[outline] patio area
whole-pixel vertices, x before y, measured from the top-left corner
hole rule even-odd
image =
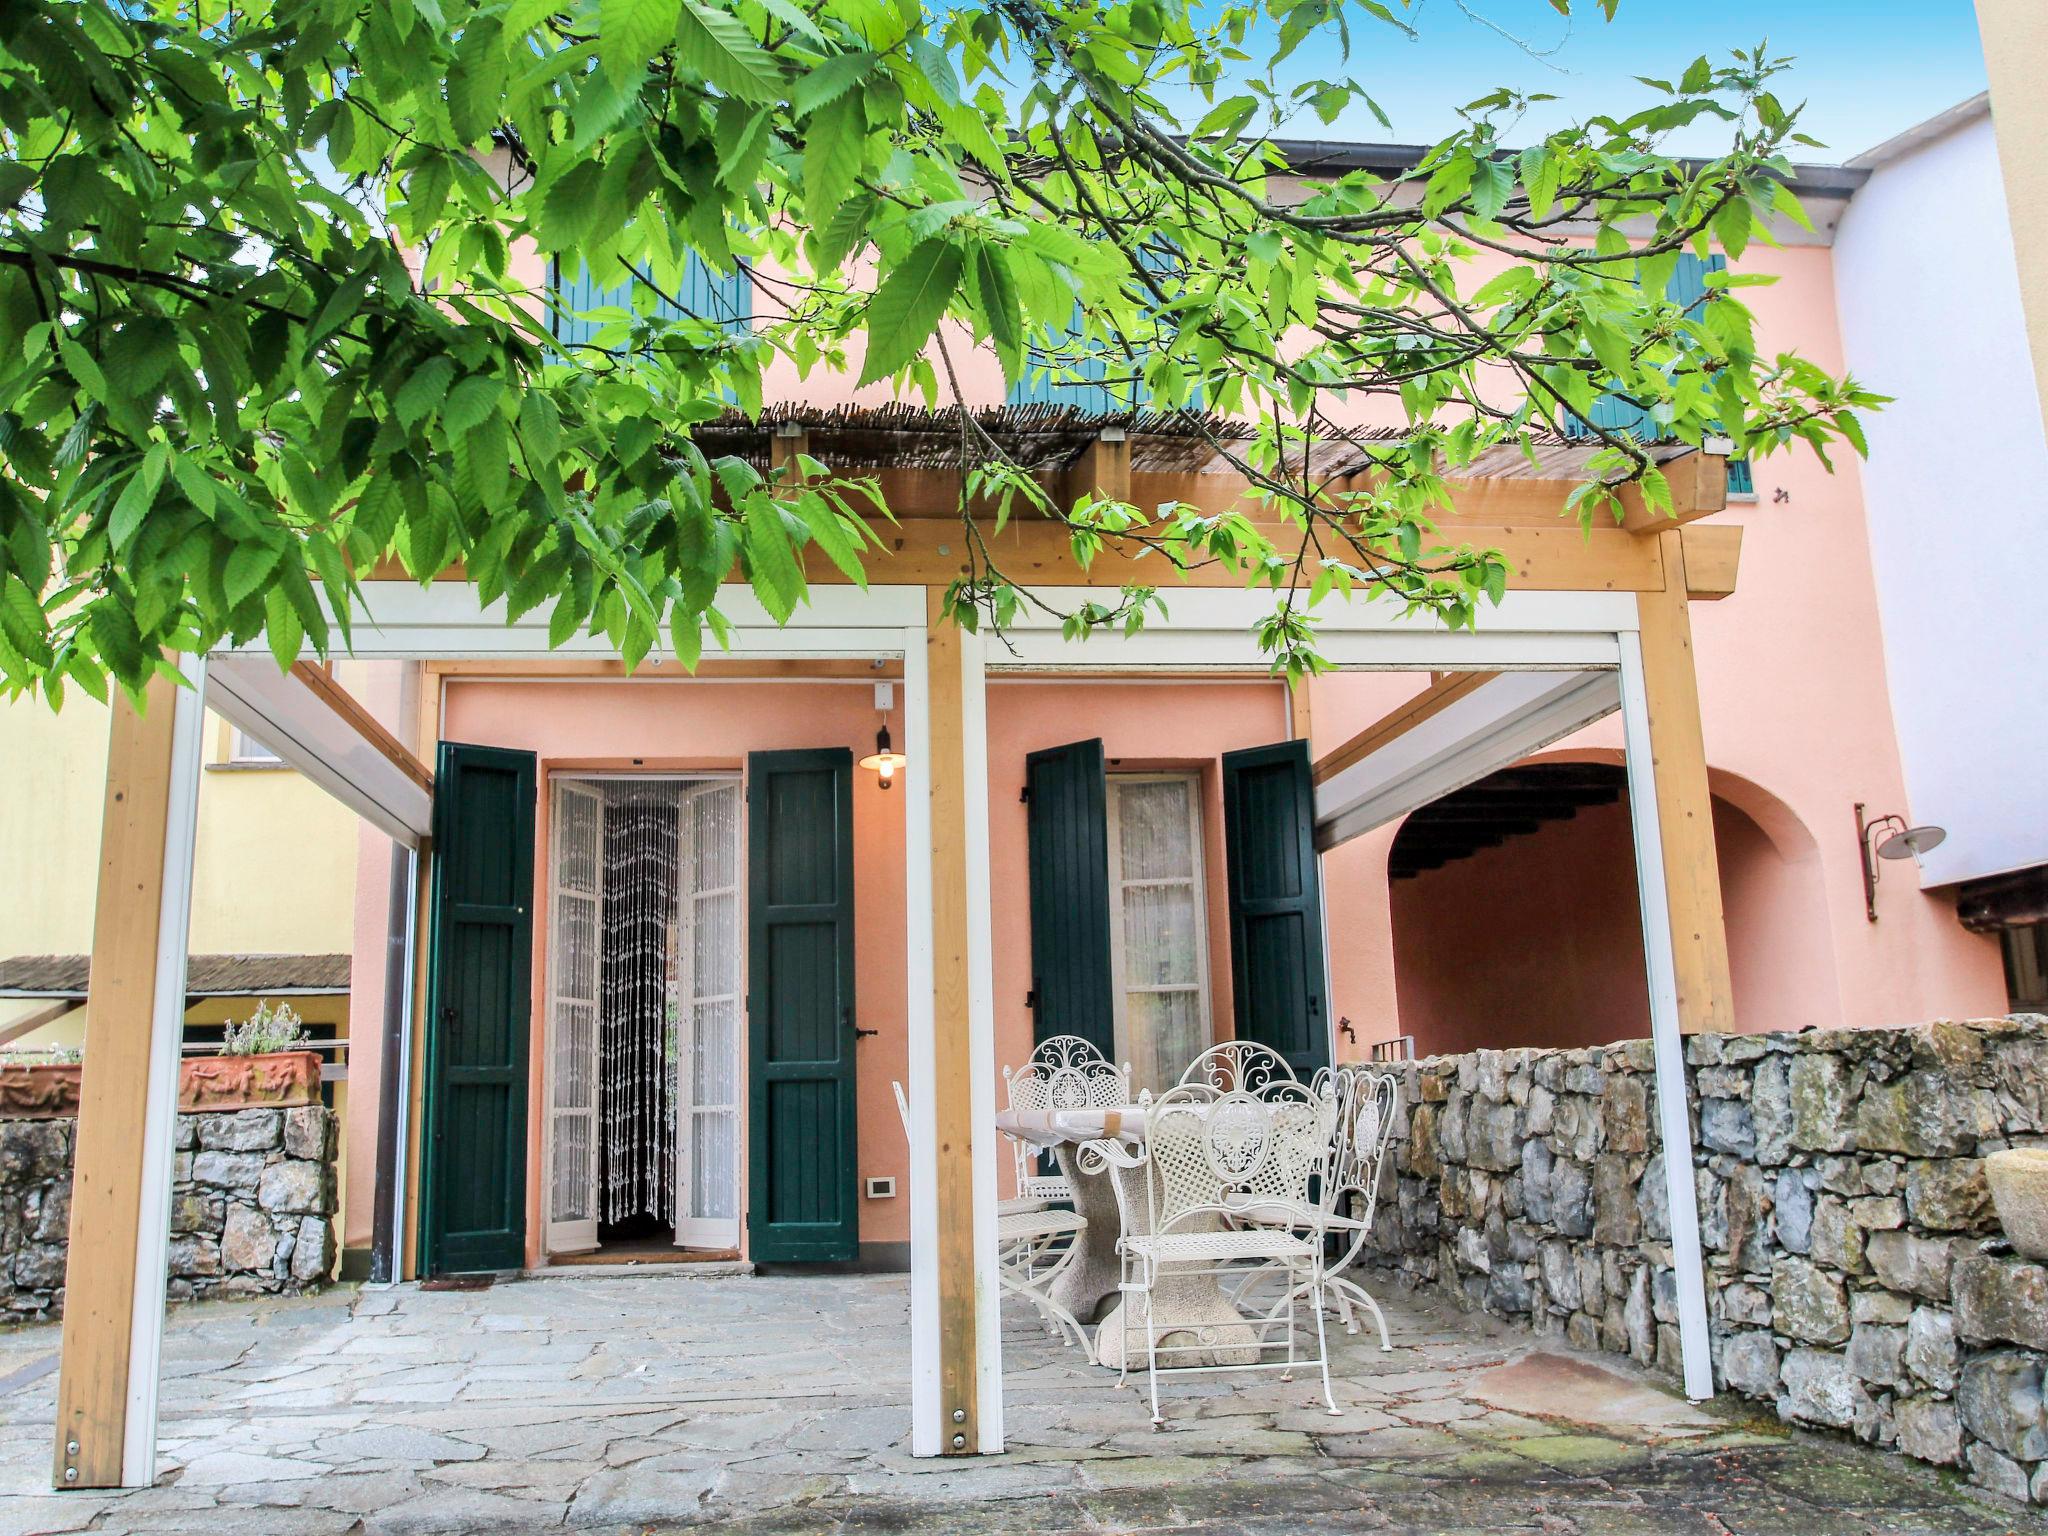
[[[1323,1413],[1311,1376],[1211,1378],[1173,1385],[1166,1432],[1152,1430],[1142,1394],[1046,1338],[1020,1308],[1005,1311],[1009,1454],[990,1460],[913,1460],[908,1453],[908,1303],[904,1278],[594,1273],[586,1270],[474,1291],[336,1290],[318,1298],[181,1306],[167,1325],[159,1486],[133,1493],[47,1493],[58,1329],[41,1325],[0,1336],[0,1532],[206,1532],[209,1536],[659,1529],[718,1521],[748,1531],[1238,1531],[1325,1530],[1735,1536],[2048,1531],[2048,1522],[1888,1454],[1697,1410],[1628,1368],[1417,1297],[1389,1299],[1394,1353],[1340,1335],[1333,1365],[1340,1418]]]

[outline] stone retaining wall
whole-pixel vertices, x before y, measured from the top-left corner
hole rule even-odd
[[[333,1112],[317,1105],[287,1109],[263,1108],[178,1115],[168,1291],[172,1298],[299,1292],[327,1280],[334,1264],[336,1121]],[[66,1270],[75,1118],[0,1120],[0,1306],[15,1321],[60,1316]]]
[[[1999,1235],[1980,1159],[2008,1145],[2048,1144],[2048,1019],[2032,1015],[1895,1029],[1697,1037],[1687,1041],[1688,1084],[1717,1384],[1772,1404],[1783,1420],[1834,1427],[1936,1464],[1961,1466],[1976,1483],[2048,1504],[2048,1269],[2018,1260]],[[1437,1284],[1463,1302],[1676,1375],[1679,1344],[1652,1059],[1646,1040],[1595,1049],[1487,1051],[1404,1064],[1404,1121],[1373,1237],[1378,1262],[1404,1280]]]

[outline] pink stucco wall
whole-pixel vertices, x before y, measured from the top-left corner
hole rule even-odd
[[[1650,1027],[1629,805],[1625,796],[1617,803],[1589,808],[1461,860],[1392,884],[1393,949],[1402,1024],[1423,1055],[1507,1044],[1572,1048],[1644,1036]],[[1740,808],[1717,797],[1713,821],[1724,893],[1736,1021],[1745,1032],[1840,1026],[1841,998],[1826,942],[1827,911],[1814,863],[1795,846],[1784,849]]]
[[[1110,771],[1187,770],[1201,773],[1203,853],[1208,902],[1208,946],[1211,1016],[1218,1038],[1229,1038],[1231,989],[1219,758],[1223,752],[1288,739],[1290,731],[1286,690],[1278,683],[995,681],[990,684],[987,708],[996,1046],[998,1066],[1022,1064],[1033,1048],[1032,1020],[1025,999],[1032,986],[1027,857],[1028,810],[1021,800],[1027,753],[1100,736]]]

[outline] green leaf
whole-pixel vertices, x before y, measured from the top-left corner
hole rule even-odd
[[[412,372],[394,398],[392,411],[400,423],[410,430],[437,408],[445,397],[456,370],[455,362],[447,356],[441,355],[429,359]]]
[[[171,461],[171,450],[168,444],[159,442],[152,445],[118,496],[110,517],[109,538],[116,552],[126,551],[133,541],[154,501]]]
[[[129,607],[117,596],[103,599],[92,606],[90,624],[92,637],[102,656],[122,678],[131,679],[137,678],[147,665],[147,653]]]
[[[675,37],[680,11],[678,0],[599,0],[599,56],[605,75],[620,84],[638,77],[661,50]]]
[[[743,22],[729,10],[714,9],[695,0],[682,0],[676,31],[677,57],[683,64],[724,92],[750,101],[765,102],[776,100],[783,91],[783,76],[775,58],[757,43]]]
[[[522,398],[519,409],[519,434],[530,460],[530,468],[537,474],[553,464],[561,452],[560,416],[554,402],[543,393],[529,390]]]
[[[285,583],[272,584],[264,598],[266,638],[270,650],[281,670],[288,669],[298,657],[304,638],[304,626],[300,615],[285,588]]]
[[[804,589],[804,577],[796,556],[779,501],[763,492],[749,497],[746,506],[747,551],[753,586],[771,617],[779,624],[789,619]]]
[[[280,551],[270,546],[246,543],[237,545],[228,558],[223,584],[225,597],[230,609],[235,609],[263,586],[279,563]]]
[[[859,542],[838,511],[825,497],[814,491],[808,491],[795,498],[794,508],[805,524],[818,546],[842,573],[862,589],[867,587],[867,577],[861,561]]]
[[[862,92],[851,89],[812,114],[807,124],[802,168],[806,204],[814,223],[830,218],[852,192],[865,157],[866,126]]]
[[[959,249],[936,237],[920,243],[888,273],[869,306],[867,331],[868,347],[859,381],[863,385],[895,373],[913,360],[931,336],[960,283],[963,262]]]
[[[983,326],[994,345],[1008,381],[1016,381],[1022,374],[1024,336],[1018,297],[1005,252],[987,242],[975,242],[965,271],[970,300],[982,317]]]
[[[493,413],[504,387],[494,378],[483,375],[472,375],[459,382],[450,393],[441,417],[443,429],[451,439],[463,437]]]
[[[798,82],[791,96],[790,107],[798,117],[806,116],[821,107],[839,99],[851,88],[865,79],[875,66],[877,55],[869,50],[834,54],[823,60]]]

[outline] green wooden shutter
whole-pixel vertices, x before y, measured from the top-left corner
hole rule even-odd
[[[1228,895],[1236,1037],[1272,1046],[1304,1080],[1329,1062],[1329,1031],[1319,872],[1313,839],[1313,786],[1306,743],[1298,740],[1224,754],[1222,762]]]
[[[424,1099],[422,1270],[430,1274],[521,1268],[525,1257],[525,1191],[536,763],[530,753],[444,742],[439,747],[435,799]]]
[[[847,1261],[858,1257],[855,1064],[854,905],[850,751],[843,749],[751,753],[748,760],[748,891],[749,1229],[751,1256],[757,1262]]]
[[[1035,1041],[1059,1034],[1076,1034],[1094,1044],[1106,1057],[1114,1057],[1114,1008],[1109,909],[1105,766],[1103,745],[1099,738],[1032,753],[1026,758],[1029,882],[1033,976],[1031,999]]]

